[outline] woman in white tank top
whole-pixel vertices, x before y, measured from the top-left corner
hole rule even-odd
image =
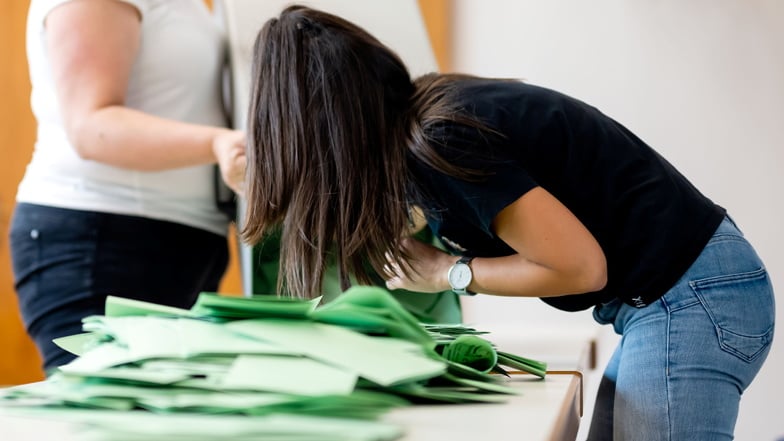
[[[105,297],[108,293],[188,308],[199,291],[216,290],[227,263],[226,231],[229,219],[215,204],[216,163],[221,164],[229,186],[239,192],[244,168],[244,133],[227,129],[221,94],[221,80],[225,57],[225,39],[220,29],[202,0],[32,0],[28,14],[27,50],[32,88],[31,104],[39,126],[33,157],[19,186],[10,235],[17,293],[25,325],[43,356],[46,370],[67,362],[71,356],[50,343],[53,338],[81,332],[80,319],[86,315],[102,313]]]

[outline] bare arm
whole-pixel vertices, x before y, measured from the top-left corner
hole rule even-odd
[[[597,241],[581,222],[559,201],[544,189],[537,187],[527,193],[499,213],[493,221],[494,233],[518,253],[509,256],[492,258],[475,258],[472,263],[474,277],[469,289],[478,292],[506,296],[544,297],[591,292],[601,289],[606,283],[606,259]],[[445,276],[449,268],[458,259],[432,247],[408,239],[405,243],[412,255],[419,257],[411,263],[418,276],[409,279],[399,275],[386,283],[390,289],[403,288],[415,291],[434,292],[450,289]]]
[[[186,123],[154,116],[125,107],[125,96],[131,69],[139,47],[141,23],[138,11],[131,5],[117,1],[80,0],[59,6],[50,13],[46,21],[48,50],[55,84],[67,134],[77,153],[83,158],[123,168],[152,171],[219,162],[221,155],[236,155],[236,144],[241,142],[241,134],[224,128]]]

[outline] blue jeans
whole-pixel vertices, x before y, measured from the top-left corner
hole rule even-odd
[[[640,310],[617,300],[595,307],[593,315],[600,324],[611,324],[622,338],[609,363],[600,384],[588,440],[622,440],[644,441],[663,440],[677,441],[732,440],[741,396],[759,371],[770,349],[774,329],[775,307],[772,287],[764,266],[752,247],[729,218],[725,218],[698,258],[686,273],[661,299]]]
[[[71,360],[74,356],[52,343],[54,338],[81,333],[81,319],[89,315],[103,314],[107,294],[185,308],[190,307],[201,291],[216,291],[229,259],[226,237],[175,223],[138,217],[58,208],[22,203],[15,208],[10,231],[10,241],[16,290],[23,320],[28,334],[33,338],[44,361],[44,369],[48,371]]]

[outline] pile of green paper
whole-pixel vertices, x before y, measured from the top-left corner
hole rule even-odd
[[[145,432],[127,418],[144,418],[148,427],[167,426],[169,431],[190,439],[215,439],[217,429],[203,430],[200,424],[178,423],[192,416],[218,418],[234,439],[268,435],[289,439],[342,439],[396,439],[402,434],[399,428],[373,420],[393,407],[422,403],[500,402],[516,391],[504,385],[504,366],[545,377],[546,364],[497,350],[479,331],[459,325],[424,325],[417,322],[387,291],[376,287],[354,287],[327,305],[318,306],[319,299],[303,300],[273,296],[227,297],[204,292],[190,311],[115,297],[108,297],[105,315],[84,318],[84,333],[55,340],[58,345],[80,356],[43,382],[0,390],[2,408],[56,411],[80,421],[84,413],[65,409],[94,409],[85,420],[95,427],[111,428],[102,439],[134,439]]]

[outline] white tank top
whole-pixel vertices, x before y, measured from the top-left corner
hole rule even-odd
[[[38,123],[37,138],[32,159],[18,188],[17,201],[66,208],[131,215],[176,222],[225,235],[228,223],[226,216],[217,210],[215,199],[215,168],[211,165],[189,167],[157,172],[145,172],[119,168],[80,158],[68,141],[59,109],[47,53],[44,22],[50,10],[70,0],[32,0],[28,15],[27,30],[27,52],[32,87],[31,106]],[[219,25],[201,0],[121,0],[135,6],[141,14],[141,39],[139,52],[132,68],[126,99],[127,106],[153,115],[198,124],[225,126],[227,120],[221,98],[222,71],[225,58],[225,38]]]

